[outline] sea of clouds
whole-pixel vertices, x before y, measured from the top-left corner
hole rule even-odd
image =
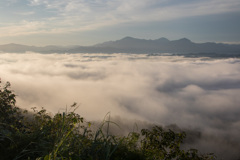
[[[64,112],[66,108],[77,102],[79,106],[77,112],[88,120],[102,120],[109,111],[112,117],[116,117],[126,124],[124,120],[130,122],[139,121],[149,123],[156,123],[164,126],[174,124],[197,135],[188,146],[197,148],[202,152],[215,152],[219,157],[219,159],[235,159],[240,158],[240,89],[240,59],[235,58],[223,59],[199,58],[187,58],[180,56],[150,56],[146,54],[67,54],[49,54],[27,53],[23,54],[5,53],[0,53],[0,77],[3,82],[9,81],[12,85],[12,88],[17,95],[17,105],[22,108],[31,110],[32,107],[45,108],[50,112],[54,113],[59,112]]]

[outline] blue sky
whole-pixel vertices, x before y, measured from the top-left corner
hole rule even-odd
[[[0,44],[12,43],[16,43],[41,46],[50,44],[61,45],[90,45],[105,41],[121,39],[126,36],[130,36],[138,38],[149,39],[156,39],[161,37],[165,37],[171,40],[178,39],[185,37],[190,39],[195,42],[217,42],[240,43],[240,0],[146,0],[56,0],[0,0]]]

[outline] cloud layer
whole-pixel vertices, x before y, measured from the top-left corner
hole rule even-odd
[[[232,153],[220,156],[232,156],[232,158],[239,156],[238,152],[240,140],[238,135],[240,134],[240,101],[239,97],[240,93],[240,59],[227,59],[189,58],[170,56],[154,56],[129,54],[50,54],[46,55],[33,53],[21,54],[6,54],[0,54],[0,73],[2,80],[11,82],[13,88],[17,94],[18,105],[29,110],[32,107],[45,107],[48,111],[53,112],[63,111],[75,101],[79,104],[78,112],[89,120],[101,120],[109,111],[114,116],[119,116],[123,119],[127,119],[138,120],[165,125],[176,124],[182,128],[187,128],[190,130],[197,130],[205,135],[198,144],[202,151],[221,153]]]
[[[148,1],[126,0],[100,0],[96,1],[74,0],[28,0],[18,1],[6,0],[7,2],[1,4],[4,16],[9,15],[8,20],[0,26],[0,35],[3,37],[38,34],[51,34],[68,33],[80,31],[93,30],[108,26],[118,25],[126,23],[135,23],[144,22],[163,21],[187,17],[217,14],[232,12],[239,12],[240,1],[236,0],[202,0],[193,1],[185,0],[180,2],[175,0],[165,1],[167,0],[152,0]],[[21,6],[20,8],[15,6]]]

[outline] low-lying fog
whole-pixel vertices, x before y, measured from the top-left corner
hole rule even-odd
[[[152,56],[132,54],[42,54],[32,53],[20,54],[0,53],[0,76],[3,82],[9,81],[12,85],[12,88],[18,96],[16,105],[29,110],[33,107],[43,107],[52,113],[65,111],[65,108],[76,102],[80,105],[77,112],[88,120],[102,120],[109,111],[112,117],[121,117],[122,121],[127,120],[121,124],[133,122],[136,120],[149,123],[156,123],[164,126],[166,125],[175,124],[182,128],[198,132],[200,136],[190,145],[204,152],[215,152],[219,157],[219,159],[235,159],[240,158],[240,59],[220,59],[198,58],[186,58],[178,56]]]

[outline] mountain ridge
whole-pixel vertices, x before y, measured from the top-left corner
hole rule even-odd
[[[50,45],[42,47],[24,45],[12,43],[3,45],[0,45],[0,52],[5,52],[14,53],[12,52],[21,53],[28,52],[51,53],[164,53],[185,54],[211,53],[220,54],[235,54],[240,55],[240,45],[234,44],[228,44],[211,42],[199,43],[195,43],[190,40],[186,38],[182,38],[177,40],[168,40],[167,38],[163,37],[153,40],[140,39],[127,36],[121,39],[113,41],[108,41],[90,46],[83,46],[79,45],[71,46],[62,46]]]

